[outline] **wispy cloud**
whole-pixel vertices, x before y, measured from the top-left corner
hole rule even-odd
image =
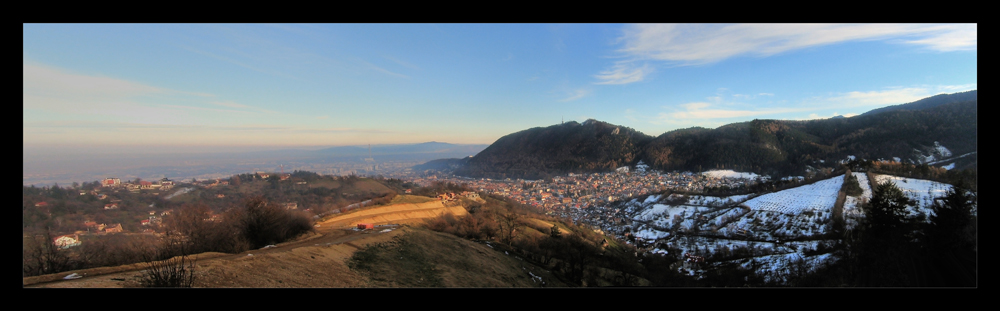
[[[377,71],[382,73],[388,75],[396,77],[409,79],[409,76],[402,74],[394,72],[388,70],[361,59],[359,59],[360,62],[368,67],[369,69]]]
[[[211,101],[216,97],[212,94],[174,90],[116,78],[75,73],[62,69],[28,63],[23,63],[23,110],[32,111],[30,118],[26,113],[25,122],[38,121],[39,116],[43,119],[52,119],[41,115],[59,115],[75,119],[116,118],[136,123],[153,124],[196,124],[200,122],[217,122],[227,119],[231,119],[234,114],[255,114],[262,116],[278,112],[229,101]]]
[[[166,89],[146,85],[139,83],[115,78],[76,74],[53,68],[25,63],[23,67],[23,94],[44,97],[55,97],[67,99],[74,98],[89,101],[99,101],[114,100],[136,96],[160,93],[166,93]]]
[[[580,99],[589,95],[592,93],[591,90],[584,88],[580,88],[572,90],[566,92],[568,96],[557,101],[561,102],[568,102]]]
[[[735,56],[746,55],[765,57],[780,53],[809,47],[862,40],[899,39],[908,44],[922,45],[935,50],[946,51],[976,48],[976,24],[931,25],[911,24],[754,24],[720,25],[701,24],[685,25],[644,24],[627,26],[623,38],[625,45],[620,51],[635,58],[677,62],[681,65],[692,65],[716,62]]]
[[[594,83],[597,84],[627,84],[641,81],[649,74],[653,72],[653,68],[647,64],[638,65],[632,62],[617,62],[614,67],[608,70],[602,71],[597,75],[593,76],[601,81]]]
[[[671,112],[664,112],[659,114],[657,118],[661,121],[688,119],[718,119],[748,117],[772,115],[793,112],[807,111],[807,108],[785,108],[752,110],[720,109],[705,109],[714,105],[703,102],[695,102],[679,105],[684,109]]]
[[[673,66],[684,66],[708,64],[739,56],[765,57],[800,49],[852,41],[871,40],[886,40],[890,42],[915,45],[936,51],[977,50],[977,24],[742,24],[730,25],[708,24],[637,24],[626,26],[619,40],[624,45],[618,51],[623,59],[616,62],[612,68],[601,72],[597,77],[601,84],[623,84],[641,81],[650,70],[638,70],[638,68],[648,68],[650,62],[667,64]]]
[[[219,60],[258,72],[271,74],[271,72],[257,67],[249,65],[243,62],[227,57],[226,57],[209,52],[185,46],[182,46],[181,48],[188,51],[205,56]]]
[[[895,89],[876,91],[869,91],[865,92],[859,91],[854,91],[839,95],[829,98],[830,101],[835,102],[841,105],[854,106],[881,106],[907,103],[931,96],[929,90],[922,88],[903,88],[899,89]]]
[[[816,107],[826,107],[830,108],[843,107],[875,107],[908,103],[939,94],[961,92],[976,89],[977,85],[976,83],[961,85],[922,85],[907,87],[895,87],[882,90],[866,91],[853,91],[814,97],[806,100],[802,103]]]
[[[822,116],[816,113],[812,113],[808,115],[808,117],[799,120],[810,120],[823,119],[827,119],[838,116],[849,117],[857,116],[858,114],[854,113],[842,114],[835,112],[830,115],[824,116]]]

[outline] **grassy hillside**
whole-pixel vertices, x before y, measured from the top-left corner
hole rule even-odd
[[[431,231],[424,228],[411,227],[390,241],[371,245],[355,252],[348,262],[348,267],[367,278],[367,287],[552,287],[562,287],[566,286],[548,271],[517,257],[496,250],[485,244],[462,239],[449,234]],[[539,277],[533,279],[532,274]]]

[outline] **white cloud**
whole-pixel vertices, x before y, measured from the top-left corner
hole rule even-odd
[[[955,85],[943,85],[933,86],[938,92],[945,93],[950,93],[963,92],[977,89],[977,83],[969,83],[971,84]]]
[[[594,76],[601,81],[594,84],[625,84],[642,81],[646,75],[650,74],[653,70],[648,64],[644,64],[640,67],[628,62],[619,62],[612,69],[603,71],[597,75]]]
[[[783,108],[773,109],[751,110],[719,109],[705,109],[713,105],[705,102],[695,102],[679,105],[685,110],[670,112],[661,112],[656,118],[661,122],[671,120],[684,120],[697,119],[701,120],[749,117],[805,111],[805,108]]]
[[[741,55],[750,55],[763,57],[798,49],[858,40],[903,39],[904,43],[920,45],[939,51],[949,51],[976,48],[976,24],[925,25],[921,24],[747,24],[725,25],[701,24],[640,24],[627,27],[622,38],[625,46],[620,51],[633,58],[676,62],[681,65],[695,65],[715,62]],[[903,38],[916,38],[907,40]]]
[[[943,52],[965,50],[977,50],[977,24],[963,24],[961,25],[941,25],[933,30],[928,29],[926,37],[920,39],[903,41],[906,43],[925,46],[930,49]]]
[[[797,119],[800,120],[810,120],[823,119],[827,119],[839,116],[847,117],[847,118],[859,115],[855,113],[841,114],[837,112],[834,112],[830,115],[826,116],[822,116],[816,113],[812,113],[807,116],[808,117],[801,119]]]
[[[909,87],[897,87],[884,90],[870,91],[854,91],[823,96],[815,97],[804,101],[803,103],[818,109],[829,108],[833,109],[841,107],[859,107],[874,108],[882,106],[894,105],[910,103],[918,100],[940,94],[962,92],[976,89],[977,85],[976,83],[961,85],[924,85]]]
[[[935,51],[977,50],[977,24],[635,24],[626,26],[619,40],[624,45],[618,51],[625,60],[618,61],[612,69],[603,71],[595,77],[602,81],[597,84],[623,84],[641,81],[652,69],[644,62],[654,61],[679,66],[710,64],[734,57],[743,56],[765,57],[794,50],[851,41],[878,40],[922,46]],[[642,71],[630,64],[643,61]]]
[[[919,100],[931,96],[926,88],[903,88],[890,90],[861,92],[857,91],[849,92],[841,96],[831,98],[831,100],[854,106],[865,106],[888,105],[907,103]]]

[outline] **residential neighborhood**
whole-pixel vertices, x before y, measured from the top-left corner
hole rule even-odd
[[[539,208],[549,215],[571,219],[577,222],[588,224],[598,230],[615,227],[631,220],[624,216],[624,211],[607,207],[613,203],[669,189],[675,191],[697,193],[709,187],[729,187],[733,188],[758,183],[757,177],[740,177],[684,172],[675,172],[663,173],[650,170],[642,162],[633,169],[622,167],[613,172],[585,174],[570,174],[554,177],[550,180],[533,180],[511,179],[498,180],[486,178],[476,179],[442,175],[412,178],[407,179],[424,187],[436,182],[443,182],[463,185],[480,193],[498,195],[512,199],[522,204],[529,205]],[[447,198],[448,194],[438,196]]]

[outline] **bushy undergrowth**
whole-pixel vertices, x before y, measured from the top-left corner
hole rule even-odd
[[[185,205],[173,215],[165,217],[164,224],[167,232],[165,236],[112,234],[108,235],[87,236],[81,246],[58,250],[49,231],[30,235],[23,240],[23,276],[34,276],[78,269],[158,261],[177,256],[207,252],[237,253],[287,241],[314,229],[310,218],[304,213],[286,209],[276,204],[268,204],[267,200],[259,196],[246,200],[242,205],[231,208],[220,216],[214,217],[206,205]],[[186,271],[172,264],[159,270],[168,274],[177,274]]]
[[[427,221],[426,226],[430,229],[435,231],[448,233],[460,237],[473,240],[488,240],[497,235],[498,227],[495,221],[485,213],[479,213],[471,214],[465,217],[459,218],[449,213]]]
[[[310,218],[304,214],[288,210],[278,205],[270,204],[262,197],[254,197],[247,200],[244,205],[230,210],[227,219],[235,229],[240,239],[254,249],[286,241],[306,232],[314,230]]]

